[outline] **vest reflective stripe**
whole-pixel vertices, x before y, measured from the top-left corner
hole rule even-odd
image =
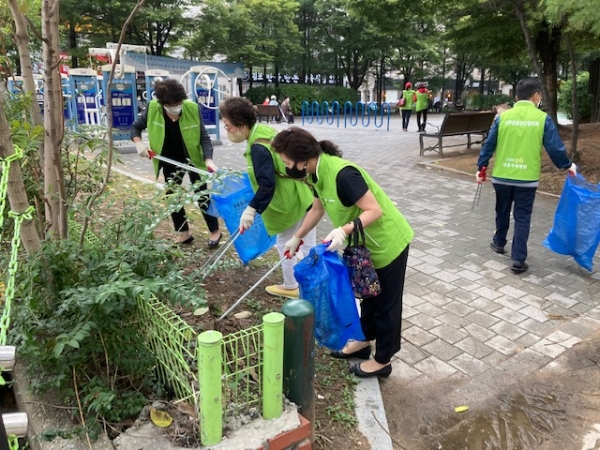
[[[256,140],[261,140],[260,144],[269,149],[275,168],[275,191],[272,199],[267,208],[260,214],[269,235],[273,236],[289,228],[300,220],[313,202],[313,195],[308,185],[302,182],[294,180],[288,177],[285,171],[285,166],[279,155],[271,150],[271,145],[264,141],[272,141],[278,131],[266,125],[257,123],[250,131],[250,135],[245,153],[249,178],[254,192],[258,192],[258,185],[255,175],[250,151],[253,144]]]
[[[201,120],[197,104],[190,100],[184,100],[182,111],[178,121],[183,140],[190,159],[195,167],[202,170],[206,170],[202,149],[200,145],[201,129]],[[163,113],[163,108],[157,100],[153,100],[148,104],[147,125],[148,136],[151,150],[160,155],[164,146],[165,132],[165,121]],[[154,165],[155,175],[158,176],[159,164],[159,160],[153,160]]]
[[[417,99],[416,106],[416,111],[422,111],[427,109],[428,107],[428,94],[427,92],[423,93],[417,91],[416,94]]]
[[[413,238],[414,232],[406,220],[381,188],[362,168],[344,159],[326,154],[321,154],[317,169],[317,182],[314,186],[324,207],[334,226],[339,227],[349,223],[360,215],[362,211],[358,206],[345,207],[338,198],[336,181],[339,171],[348,166],[353,167],[359,171],[365,180],[369,189],[374,195],[382,210],[382,216],[365,229],[366,246],[370,251],[374,267],[379,269],[388,265],[403,251]]]
[[[538,181],[540,177],[542,153],[543,149],[543,136],[546,117],[546,113],[540,110],[530,101],[520,101],[515,104],[513,108],[502,113],[499,120],[497,145],[494,165],[492,173],[492,177],[523,181]]]

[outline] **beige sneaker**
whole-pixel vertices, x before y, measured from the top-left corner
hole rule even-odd
[[[291,289],[287,289],[280,285],[270,285],[265,288],[266,292],[272,295],[276,296],[280,296],[293,299],[297,299],[299,296],[299,288]]]

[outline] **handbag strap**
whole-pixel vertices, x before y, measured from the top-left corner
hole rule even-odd
[[[361,238],[363,246],[365,242],[365,235],[363,226],[360,218],[353,219],[354,228],[352,233],[348,237],[347,241],[348,245],[359,246],[361,243]]]

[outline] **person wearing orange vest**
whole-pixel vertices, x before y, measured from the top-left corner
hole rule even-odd
[[[511,252],[512,263],[511,270],[516,273],[528,271],[527,256],[527,242],[529,237],[531,216],[536,190],[539,184],[543,148],[545,149],[553,163],[559,168],[568,170],[571,175],[576,175],[577,167],[567,156],[566,149],[550,116],[538,108],[542,98],[542,85],[536,77],[519,80],[516,89],[517,103],[510,109],[504,112],[496,118],[481,150],[477,165],[476,181],[480,183],[485,181],[481,175],[482,168],[487,168],[490,159],[495,152],[495,161],[491,176],[496,195],[496,231],[489,246],[497,253],[504,254],[510,222],[510,214],[512,208],[515,224]]]
[[[141,140],[142,133],[147,127],[150,149],[155,153],[184,164],[191,165],[201,170],[216,172],[217,168],[212,159],[213,149],[210,137],[201,119],[200,105],[187,99],[185,88],[176,80],[169,78],[156,83],[154,92],[156,99],[151,100],[146,109],[131,126],[130,136],[136,147],[137,153],[144,158],[148,158],[148,145]],[[195,184],[195,192],[204,192],[198,202],[210,234],[207,244],[209,248],[217,247],[222,236],[217,218],[206,213],[210,200],[206,183]],[[187,171],[171,164],[153,159],[156,178],[161,168],[166,182],[172,182],[181,185],[186,172],[193,184],[200,180],[200,175],[195,172]],[[171,213],[174,228],[179,234],[176,244],[191,244],[195,238],[190,234],[185,208]]]

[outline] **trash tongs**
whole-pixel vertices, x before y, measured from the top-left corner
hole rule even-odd
[[[210,257],[199,270],[201,275],[200,282],[204,281],[205,278],[210,274],[212,270],[219,261],[225,254],[230,247],[241,234],[240,229],[237,229],[221,247],[213,253]]]
[[[149,150],[148,153],[150,159],[156,159],[165,162],[174,166],[179,167],[188,171],[194,172],[200,175],[208,176],[209,175],[214,175],[214,173],[209,171],[205,171],[184,163],[156,154],[153,150]]]
[[[471,210],[472,213],[476,207],[477,208],[478,208],[483,184],[486,180],[486,171],[487,167],[483,166],[480,172],[480,176],[482,179],[482,181],[478,183],[476,192],[474,198]]]
[[[239,303],[240,303],[257,287],[274,271],[287,259],[291,259],[291,256],[289,255],[289,251],[286,251],[283,258],[282,258],[262,277],[247,291],[243,295],[224,313],[216,321],[220,321],[229,315],[232,310],[236,308]],[[296,251],[297,253],[300,247],[304,242],[301,240],[297,247]]]

